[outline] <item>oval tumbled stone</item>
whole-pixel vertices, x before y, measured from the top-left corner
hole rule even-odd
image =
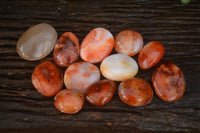
[[[158,65],[154,70],[152,77],[152,83],[154,90],[159,97],[161,99],[168,102],[171,102],[179,100],[184,94],[186,85],[184,76],[180,68],[175,64],[171,62],[166,62]]]
[[[75,34],[74,34],[71,32],[65,32],[60,38],[57,42],[54,49],[53,56],[54,60],[56,64],[62,67],[66,67],[73,63],[78,59],[79,55],[79,41]]]
[[[94,83],[100,80],[100,73],[99,68],[92,64],[87,62],[76,62],[78,63],[71,64],[66,70],[64,76],[64,80],[65,86],[69,89],[76,90],[82,93],[85,93],[87,88]]]
[[[92,63],[98,63],[100,62],[110,54],[114,46],[114,40],[113,36],[110,31],[106,30],[108,29],[100,28],[96,28],[94,29],[88,33],[88,34],[84,39],[81,44],[80,51],[80,56],[84,61]]]
[[[115,42],[114,47],[117,52],[117,53],[129,55],[127,56],[133,56],[135,55],[142,49],[143,45],[143,39],[140,33],[136,32],[137,31],[126,30],[125,31],[121,31],[120,34],[119,32],[115,38]]]
[[[105,58],[102,62],[100,66],[100,70],[103,76],[108,79],[116,81],[122,81],[131,78],[137,74],[138,70],[138,66],[135,60],[132,58],[124,54],[114,54]]]
[[[57,33],[55,29],[50,25],[45,23],[41,23],[31,27],[25,32],[23,34],[19,39],[17,43],[17,53],[24,59],[32,61],[41,59],[48,55],[53,49],[56,43],[57,39]]]

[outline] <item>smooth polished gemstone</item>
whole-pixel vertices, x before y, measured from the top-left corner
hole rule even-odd
[[[125,30],[127,31],[121,31],[120,34],[119,32],[115,38],[115,42],[114,47],[117,52],[117,53],[129,55],[127,56],[133,56],[135,55],[142,49],[143,45],[143,39],[140,33],[139,33],[135,31]]]
[[[116,89],[116,85],[114,81],[108,80],[102,80],[100,81],[95,83],[88,87],[85,94],[86,100],[90,103],[97,106],[102,106],[108,103],[112,98],[114,94]]]
[[[138,62],[139,66],[143,69],[148,69],[154,66],[161,60],[164,55],[164,47],[162,43],[158,41],[152,41],[148,43],[142,48],[142,49],[139,54],[138,58]]]
[[[36,66],[32,74],[32,83],[36,90],[41,94],[48,97],[53,96],[62,88],[63,84],[63,74],[60,68],[58,67],[53,63],[49,61],[46,61]]]
[[[66,67],[73,63],[78,59],[79,55],[79,41],[78,39],[73,33],[69,32],[65,32],[60,38],[57,42],[55,46],[53,54],[54,60],[56,64],[62,67]]]
[[[132,106],[143,106],[149,103],[152,99],[153,95],[153,91],[149,83],[146,81],[142,79],[138,78],[132,78],[121,82],[118,89],[118,93],[121,100],[125,103]]]
[[[110,31],[106,30],[108,29],[100,28],[96,28],[89,32],[88,34],[84,39],[82,42],[80,50],[80,55],[83,60],[87,62],[93,63],[97,63],[100,62],[111,53],[112,50],[114,45],[114,40],[113,36]]]
[[[32,61],[41,59],[48,55],[53,49],[56,43],[57,39],[57,33],[55,29],[50,25],[45,23],[41,23],[31,27],[25,32],[22,35],[19,39],[17,43],[17,53],[24,59]]]
[[[181,70],[178,66],[171,62],[167,62],[165,63],[159,64],[154,70],[152,77],[152,84],[155,91],[158,96],[163,100],[169,102],[177,101],[178,100],[184,95],[185,89],[185,79],[183,74]]]
[[[64,76],[64,80],[65,86],[69,89],[74,89],[82,93],[86,93],[85,92],[87,88],[88,87],[94,83],[100,80],[100,72],[98,68],[94,65],[90,63],[86,62],[78,62],[69,66],[66,70]]]
[[[102,62],[100,66],[100,69],[103,76],[108,79],[116,81],[122,81],[131,78],[137,74],[138,70],[138,66],[135,60],[132,58],[126,55],[122,54],[114,54],[105,58]]]
[[[77,91],[68,89],[65,89],[58,92],[54,98],[54,105],[56,108],[57,109],[62,112],[65,113],[69,114],[73,114],[78,112],[82,109],[84,102],[84,95],[81,93]]]

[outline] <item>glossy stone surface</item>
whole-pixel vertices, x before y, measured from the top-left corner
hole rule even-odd
[[[100,73],[99,68],[94,65],[90,63],[86,62],[80,62],[70,65],[66,70],[64,76],[64,80],[65,86],[69,89],[74,89],[82,93],[86,93],[85,92],[87,88],[87,87],[100,80]]]
[[[66,67],[73,63],[78,59],[79,55],[79,41],[78,39],[73,33],[69,32],[65,32],[60,38],[57,42],[55,46],[53,54],[54,60],[56,64],[62,67]]]
[[[97,106],[102,106],[108,103],[112,98],[116,90],[116,85],[114,81],[108,80],[102,80],[100,81],[95,83],[88,87],[85,94],[86,100],[90,103]]]
[[[142,49],[139,54],[138,58],[138,62],[139,66],[143,69],[148,69],[154,66],[161,60],[164,55],[164,47],[162,43],[158,41],[152,41],[148,43],[142,48]]]
[[[152,77],[152,84],[157,95],[163,100],[169,102],[177,101],[178,100],[184,95],[185,89],[185,79],[183,74],[181,70],[178,66],[171,62],[167,62],[165,63],[159,64],[154,70]]]
[[[55,29],[50,25],[45,23],[41,23],[31,27],[25,32],[22,35],[19,39],[17,43],[17,53],[24,59],[32,61],[41,59],[48,55],[53,49],[56,43],[57,39],[57,33]]]
[[[65,113],[69,114],[73,114],[78,112],[82,109],[84,102],[84,98],[83,94],[80,93],[80,92],[73,90],[68,89],[64,89],[57,93],[55,97],[54,98],[54,105],[56,108],[57,109],[62,112]]]
[[[135,60],[132,58],[126,55],[122,54],[113,54],[104,59],[101,64],[100,67],[101,72],[104,77],[111,80],[118,81],[122,81],[131,78],[137,74],[138,70],[138,66]]]
[[[118,93],[121,100],[125,103],[132,106],[143,106],[149,103],[152,99],[153,95],[153,91],[149,83],[146,81],[142,79],[138,78],[132,78],[121,82],[118,88]]]
[[[140,33],[139,33],[135,31],[125,30],[127,31],[121,31],[120,34],[119,32],[115,38],[115,42],[114,47],[117,52],[117,53],[129,55],[127,56],[133,56],[135,55],[142,49],[143,45],[143,39]]]
[[[81,44],[80,53],[81,58],[85,61],[88,62],[92,63],[96,63],[100,62],[111,53],[112,50],[114,45],[114,40],[113,36],[110,31],[106,30],[108,29],[100,28],[96,28],[89,32],[88,34],[84,39]]]
[[[49,61],[46,61],[42,63],[38,65],[37,65],[33,71],[32,76],[32,83],[36,90],[41,94],[48,97],[54,96],[60,89],[61,91],[61,89],[63,85],[63,75],[61,69],[59,68],[53,63]]]

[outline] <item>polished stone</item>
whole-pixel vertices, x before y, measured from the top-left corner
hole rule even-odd
[[[50,25],[45,23],[41,23],[31,27],[25,32],[23,34],[19,39],[17,43],[17,53],[24,59],[32,61],[37,60],[39,60],[47,56],[53,49],[56,43],[57,39],[57,33],[55,29]]]
[[[100,66],[100,69],[103,76],[108,79],[116,81],[122,81],[133,77],[137,74],[138,70],[138,66],[135,60],[132,58],[124,54],[114,54],[105,58],[102,62]]]

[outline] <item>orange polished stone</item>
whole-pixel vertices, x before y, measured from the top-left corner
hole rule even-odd
[[[164,47],[161,42],[157,41],[154,41],[147,43],[142,49],[139,54],[138,58],[138,62],[139,66],[143,69],[148,69],[152,67],[158,63],[162,58],[164,55]]]
[[[36,90],[41,94],[48,97],[53,96],[62,88],[63,84],[63,75],[61,69],[59,68],[53,63],[49,61],[46,61],[36,66],[32,74],[32,83]]]
[[[100,81],[95,83],[88,87],[86,92],[85,94],[86,100],[90,103],[94,105],[101,106],[102,106],[108,103],[112,98],[114,94],[116,89],[116,85],[114,81],[108,80],[102,80]]]
[[[155,91],[158,96],[163,100],[168,102],[172,102],[180,99],[183,95],[185,91],[185,81],[184,76],[182,72],[178,66],[173,63],[169,62],[167,62],[165,63],[159,64],[155,69],[152,76],[152,83]]]
[[[114,47],[117,52],[121,54],[125,54],[129,56],[131,56],[135,55],[142,49],[143,45],[143,39],[140,33],[139,33],[135,31],[125,30],[127,31],[122,31],[116,35]]]
[[[69,114],[73,114],[78,112],[82,109],[84,102],[84,97],[82,93],[81,95],[81,93],[74,90],[66,89],[64,89],[57,93],[54,99],[54,105],[56,108],[57,109],[62,112],[65,113]]]
[[[112,50],[114,45],[114,39],[112,34],[107,29],[101,28],[96,28],[89,32],[88,34],[84,39],[81,44],[80,53],[81,58],[85,61],[87,62],[94,63],[98,63],[100,62],[111,53]]]
[[[121,100],[125,103],[132,106],[142,106],[148,104],[152,99],[153,95],[153,91],[149,83],[146,81],[142,79],[138,78],[132,78],[121,82],[118,88],[118,93]]]
[[[55,46],[53,54],[54,60],[56,64],[62,67],[66,67],[73,63],[78,59],[79,55],[79,41],[77,37],[72,33],[71,32],[67,32],[63,34],[57,42]]]

